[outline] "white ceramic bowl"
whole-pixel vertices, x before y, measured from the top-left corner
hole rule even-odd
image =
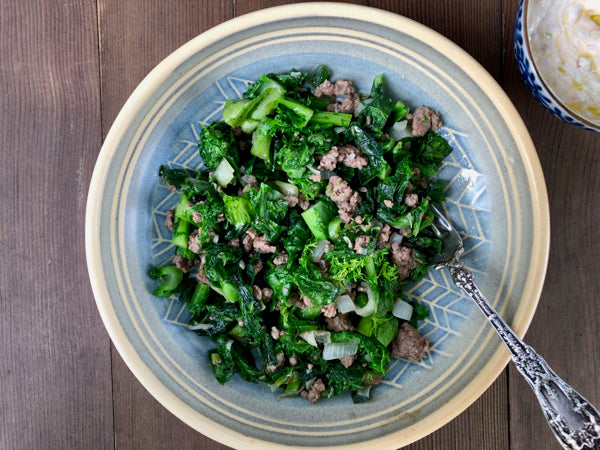
[[[423,103],[440,111],[445,125],[441,131],[455,148],[438,177],[447,184],[447,206],[457,227],[464,232],[466,248],[464,260],[475,272],[479,286],[519,335],[524,334],[534,313],[543,281],[548,257],[549,219],[547,195],[537,154],[519,114],[490,75],[466,53],[436,32],[401,16],[363,6],[317,3],[272,8],[243,16],[213,28],[181,47],[156,67],[136,89],[116,119],[101,150],[90,185],[86,219],[86,251],[91,282],[99,311],[113,342],[130,369],[153,396],[180,419],[207,436],[231,446],[260,449],[285,446],[357,448],[397,448],[428,435],[461,413],[487,389],[508,363],[508,353],[475,306],[460,293],[444,271],[433,271],[406,294],[428,305],[432,314],[419,329],[431,342],[431,350],[420,364],[394,359],[388,377],[375,389],[372,401],[354,405],[348,395],[311,404],[300,398],[278,400],[266,385],[248,383],[236,377],[222,387],[215,380],[205,354],[213,344],[182,327],[187,318],[184,306],[175,299],[159,299],[150,295],[155,283],[146,276],[149,267],[163,262],[174,253],[162,218],[177,199],[159,183],[157,172],[160,164],[196,169],[200,163],[195,144],[200,125],[218,119],[225,99],[240,96],[248,82],[263,73],[315,68],[320,62],[328,65],[334,78],[353,79],[361,91],[368,93],[373,76],[384,72],[391,94],[413,108]]]
[[[533,54],[528,33],[528,22],[530,20],[530,14],[538,14],[537,12],[531,13],[530,0],[521,0],[518,9],[514,34],[514,52],[521,75],[527,87],[537,100],[546,108],[556,116],[565,121],[573,125],[586,129],[596,131],[600,131],[600,122],[592,120],[583,116],[567,106],[551,87],[543,71],[536,62]]]

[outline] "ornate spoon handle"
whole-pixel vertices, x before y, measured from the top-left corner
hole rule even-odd
[[[474,282],[474,277],[472,272],[459,262],[455,261],[446,265],[456,285],[462,289],[474,301],[491,323],[511,353],[512,359],[517,368],[534,391],[548,423],[557,439],[565,449],[581,450],[586,449],[600,449],[600,414],[587,400],[555,374],[542,357],[535,352],[533,348],[523,342],[498,314],[485,298]]]

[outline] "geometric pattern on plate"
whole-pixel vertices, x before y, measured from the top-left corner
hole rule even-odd
[[[444,127],[440,131],[451,144],[453,151],[445,160],[436,178],[444,182],[446,197],[445,208],[454,224],[461,232],[465,247],[463,257],[476,276],[485,272],[486,260],[469,260],[469,255],[473,250],[490,245],[489,237],[485,232],[489,215],[489,205],[485,194],[486,184],[485,177],[477,171],[463,149],[463,145],[468,136],[460,131]],[[419,327],[419,332],[430,341],[429,351],[424,359],[415,364],[404,359],[392,359],[387,377],[382,383],[382,387],[401,388],[402,375],[416,366],[427,369],[433,366],[437,358],[454,357],[446,350],[453,336],[459,336],[465,320],[474,304],[457,289],[446,271],[430,270],[424,278],[404,291],[408,299],[420,302],[429,307],[430,315]],[[202,163],[197,147],[200,128],[220,118],[226,98],[240,98],[250,81],[233,77],[226,77],[224,81],[217,82],[216,87],[223,98],[214,101],[214,108],[196,123],[190,124],[188,137],[175,145],[172,159],[165,162],[166,166],[195,172],[202,168]],[[178,195],[162,185],[164,196],[154,207],[152,213],[154,231],[151,246],[153,263],[157,265],[166,264],[174,254],[170,231],[164,226],[165,213],[177,204]],[[184,304],[173,296],[163,318],[168,323],[185,326],[191,317]]]

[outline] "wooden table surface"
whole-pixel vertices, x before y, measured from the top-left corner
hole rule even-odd
[[[289,2],[249,0],[0,0],[0,240],[0,449],[215,449],[226,448],[184,425],[154,400],[134,377],[111,344],[96,307],[88,279],[84,249],[84,215],[89,182],[102,141],[123,103],[143,77],[168,54],[201,32],[235,16]],[[421,22],[442,33],[475,57],[505,89],[528,126],[542,163],[550,201],[552,232],[548,272],[539,306],[526,337],[554,369],[596,405],[600,405],[600,300],[600,135],[561,123],[532,99],[518,75],[512,49],[512,32],[519,0],[354,1],[394,12]],[[410,449],[559,449],[532,394],[511,364],[476,403],[439,431],[411,445]]]

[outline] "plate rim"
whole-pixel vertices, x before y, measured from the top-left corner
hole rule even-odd
[[[207,47],[235,31],[282,20],[306,17],[324,17],[335,15],[383,26],[407,26],[424,34],[429,44],[441,44],[462,61],[461,66],[488,92],[488,96],[499,101],[495,106],[503,115],[523,159],[530,189],[533,214],[532,227],[535,231],[530,260],[539,261],[533,277],[527,277],[522,297],[535,299],[527,304],[527,314],[522,314],[523,304],[517,308],[512,326],[521,338],[531,323],[542,291],[549,257],[550,233],[549,207],[545,182],[538,156],[530,136],[518,112],[506,94],[486,70],[471,56],[456,44],[434,30],[411,19],[392,12],[367,6],[332,2],[308,2],[266,8],[233,18],[205,31],[181,46],[156,65],[135,89],[120,111],[107,134],[97,159],[89,186],[85,220],[85,245],[87,266],[94,297],[104,325],[115,347],[131,371],[151,395],[183,422],[210,438],[227,445],[257,448],[282,448],[287,446],[246,436],[200,414],[175,396],[152,372],[126,337],[122,329],[106,288],[103,268],[98,259],[100,248],[99,234],[101,212],[99,206],[106,184],[109,166],[121,140],[135,114],[151,95],[153,88],[166,79],[178,65],[199,49]],[[378,447],[405,445],[422,438],[440,428],[463,412],[484,393],[497,378],[510,360],[508,351],[501,346],[480,371],[490,375],[485,381],[479,373],[461,392],[471,389],[471,394],[462,400],[458,413],[454,404],[447,404],[431,415],[434,419],[425,427],[418,423],[372,440],[340,446],[344,448],[364,448],[365,443]]]

